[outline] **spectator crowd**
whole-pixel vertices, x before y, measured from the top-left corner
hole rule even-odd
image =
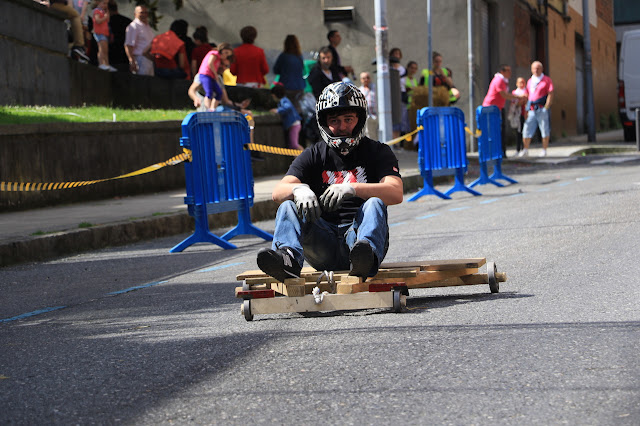
[[[244,26],[239,32],[242,43],[234,48],[224,41],[218,45],[210,40],[206,26],[198,26],[189,37],[189,23],[181,19],[172,22],[168,31],[157,35],[149,23],[149,9],[143,5],[135,6],[133,20],[119,14],[116,0],[34,0],[64,13],[68,17],[70,38],[70,57],[81,62],[94,64],[104,71],[114,72],[119,71],[168,79],[184,79],[192,81],[188,94],[196,108],[203,111],[230,108],[248,113],[249,99],[236,103],[229,99],[224,86],[231,84],[253,88],[271,88],[271,95],[278,106],[270,111],[281,116],[290,149],[302,149],[302,140],[314,143],[319,137],[315,116],[316,102],[325,87],[334,82],[355,80],[354,68],[344,64],[338,50],[343,38],[338,30],[330,30],[327,35],[327,44],[317,50],[315,65],[307,73],[300,43],[296,35],[290,34],[285,37],[282,51],[272,67],[277,80],[270,85],[266,78],[270,70],[264,50],[256,45],[258,30],[253,26]],[[508,88],[511,69],[508,65],[501,65],[491,82],[482,106],[496,105],[502,111],[507,100],[511,100],[507,122],[518,131],[517,150],[526,157],[531,139],[537,128],[542,132],[543,156],[549,143],[549,110],[553,97],[553,85],[550,78],[544,75],[542,64],[537,61],[532,64],[532,77],[527,81],[520,76],[517,80],[517,88],[511,93]],[[429,86],[432,86],[432,106],[452,106],[462,97],[454,82],[452,70],[444,65],[444,55],[433,51],[431,68],[419,69],[418,63],[410,59],[404,67],[402,49],[395,47],[388,52],[392,78],[399,78],[401,118],[393,123],[393,137],[399,137],[416,129],[416,112],[429,105]],[[376,89],[371,73],[362,70],[359,74],[360,89],[366,100],[368,109],[366,134],[377,140],[377,120]],[[415,148],[410,142],[404,141],[393,147]]]

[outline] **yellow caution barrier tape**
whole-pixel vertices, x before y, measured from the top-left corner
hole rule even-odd
[[[291,156],[295,157],[299,155],[304,151],[293,149],[283,148],[265,145],[262,145],[253,143],[249,143],[244,145],[245,149],[273,154]]]
[[[388,145],[393,145],[398,143],[404,140],[411,141],[412,139],[412,135],[416,134],[418,132],[423,129],[423,126],[418,126],[415,130],[411,132],[406,134],[387,142],[384,142]]]
[[[475,138],[479,138],[481,135],[482,134],[481,130],[477,129],[476,130],[475,134],[471,132],[470,128],[467,126],[465,126],[465,131],[470,135]]]
[[[184,153],[173,157],[164,162],[158,163],[133,172],[110,178],[87,181],[69,182],[47,183],[30,183],[8,182],[0,182],[0,192],[5,191],[33,191],[54,190],[75,188],[112,180],[127,178],[152,172],[167,166],[173,166],[191,160],[191,151],[184,148]]]
[[[291,156],[295,157],[301,154],[303,152],[300,150],[290,149],[258,144],[253,143],[249,143],[244,145],[245,149],[273,154]],[[385,143],[391,145],[398,143],[404,140],[411,141],[413,135],[424,128],[420,125],[417,129],[398,138],[397,138]]]

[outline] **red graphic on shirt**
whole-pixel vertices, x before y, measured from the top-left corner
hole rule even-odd
[[[359,166],[354,169],[350,170],[338,171],[324,171],[322,174],[323,183],[328,185],[346,183],[356,183],[354,182],[367,183],[367,178],[366,173],[363,167]]]

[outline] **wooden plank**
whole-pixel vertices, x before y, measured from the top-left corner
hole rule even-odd
[[[362,278],[353,276],[343,276],[340,281],[337,285],[337,294],[352,294],[360,292],[364,292],[368,291],[369,283],[367,282],[363,282]]]
[[[484,273],[476,274],[446,279],[440,282],[442,284],[441,286],[471,285],[488,284],[488,275]],[[501,273],[496,273],[496,278],[498,282],[506,282],[507,280],[506,273]]]
[[[456,269],[460,269],[479,268],[486,264],[486,258],[470,258],[466,259],[429,260],[402,262],[381,263],[379,270],[379,274],[383,274],[378,278],[389,277],[399,277],[412,276],[412,271],[438,271]],[[260,270],[248,270],[236,276],[236,280],[253,279],[266,279],[275,280]],[[318,277],[323,271],[318,271],[311,267],[304,267],[301,271],[301,277],[305,277],[309,281]],[[334,276],[336,280],[341,276],[348,275],[348,271],[334,271]],[[395,270],[398,275],[394,275],[391,270]]]
[[[324,296],[322,303],[316,304],[313,296],[309,295],[302,297],[279,297],[268,299],[255,299],[251,301],[251,312],[254,314],[265,314],[307,312],[337,311],[344,310],[355,310],[381,308],[393,308],[393,292],[383,292],[373,293],[365,292],[353,294],[344,295],[330,294]],[[401,305],[406,306],[406,296],[401,296]]]
[[[328,291],[326,292],[331,292],[330,285],[326,282],[322,282],[318,284],[314,283],[306,282],[305,285],[305,294],[312,294],[314,287],[318,286],[321,292]],[[278,293],[286,295],[283,291],[287,292],[282,288],[284,287],[283,283],[270,283],[268,286],[264,284],[250,287],[254,290],[259,289],[263,289],[272,288]],[[238,291],[242,291],[242,287],[235,287],[235,293],[237,298],[243,298],[238,296]]]
[[[372,278],[377,279],[401,278],[417,276],[420,272],[419,266],[418,268],[406,269],[407,268],[397,269],[379,269],[377,274]]]
[[[473,274],[477,272],[477,268],[469,268],[467,269],[459,269],[440,271],[425,271],[420,273],[414,277],[408,277],[401,280],[410,288],[422,288],[425,284],[436,281],[439,281],[450,278]],[[371,283],[379,283],[388,282],[388,279],[385,280],[376,278],[369,281]]]
[[[285,279],[285,283],[280,283],[276,282],[271,284],[271,288],[275,290],[278,293],[291,297],[299,297],[304,296],[306,291],[305,286],[305,282],[304,278],[294,278],[290,279]]]
[[[445,279],[422,283],[423,284],[414,284],[408,288],[431,288],[455,286],[478,285],[488,285],[488,277],[486,273],[479,273],[481,274],[463,275],[465,276],[447,278]],[[497,272],[496,276],[497,282],[506,282],[507,278],[506,273]]]
[[[390,269],[416,270],[420,269],[429,271],[454,269],[463,268],[479,268],[486,263],[486,258],[470,258],[466,259],[430,260],[420,260],[404,262],[381,263],[380,268],[380,272]],[[260,270],[248,270],[236,276],[237,281],[250,278],[270,277]],[[318,271],[311,267],[304,267],[301,272],[301,276],[318,277],[322,271]],[[334,271],[334,275],[347,275],[349,271]]]
[[[259,270],[252,270],[246,271],[236,276],[236,279],[239,281],[249,278],[259,278],[263,277],[266,278],[270,278],[270,276],[266,274],[262,271],[258,269]],[[318,272],[314,268],[310,267],[302,267],[301,274],[306,274]]]
[[[471,258],[467,259],[434,260],[413,261],[405,262],[383,263],[380,265],[380,269],[409,268],[420,268],[421,270],[428,271],[445,270],[463,268],[479,268],[486,263],[486,258]]]

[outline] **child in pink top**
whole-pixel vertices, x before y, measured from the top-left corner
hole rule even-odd
[[[212,109],[212,100],[221,98],[222,94],[222,90],[218,82],[218,71],[221,65],[229,63],[233,58],[233,51],[231,47],[222,43],[217,50],[210,50],[203,59],[198,71],[199,78],[205,92],[204,104],[208,111]]]
[[[109,27],[108,23],[110,18],[108,8],[108,0],[100,0],[97,6],[92,13],[94,37],[98,45],[98,53],[97,55],[100,69],[111,71],[117,71],[115,68],[109,65],[108,52],[109,35],[110,35]]]
[[[525,105],[527,101],[525,97],[528,95],[525,79],[521,77],[517,77],[516,84],[517,88],[512,91],[513,95],[520,97],[520,100],[512,100],[512,108],[517,109],[519,114],[516,143],[516,151],[519,152],[522,150],[523,146],[522,133],[522,129],[526,116]]]

